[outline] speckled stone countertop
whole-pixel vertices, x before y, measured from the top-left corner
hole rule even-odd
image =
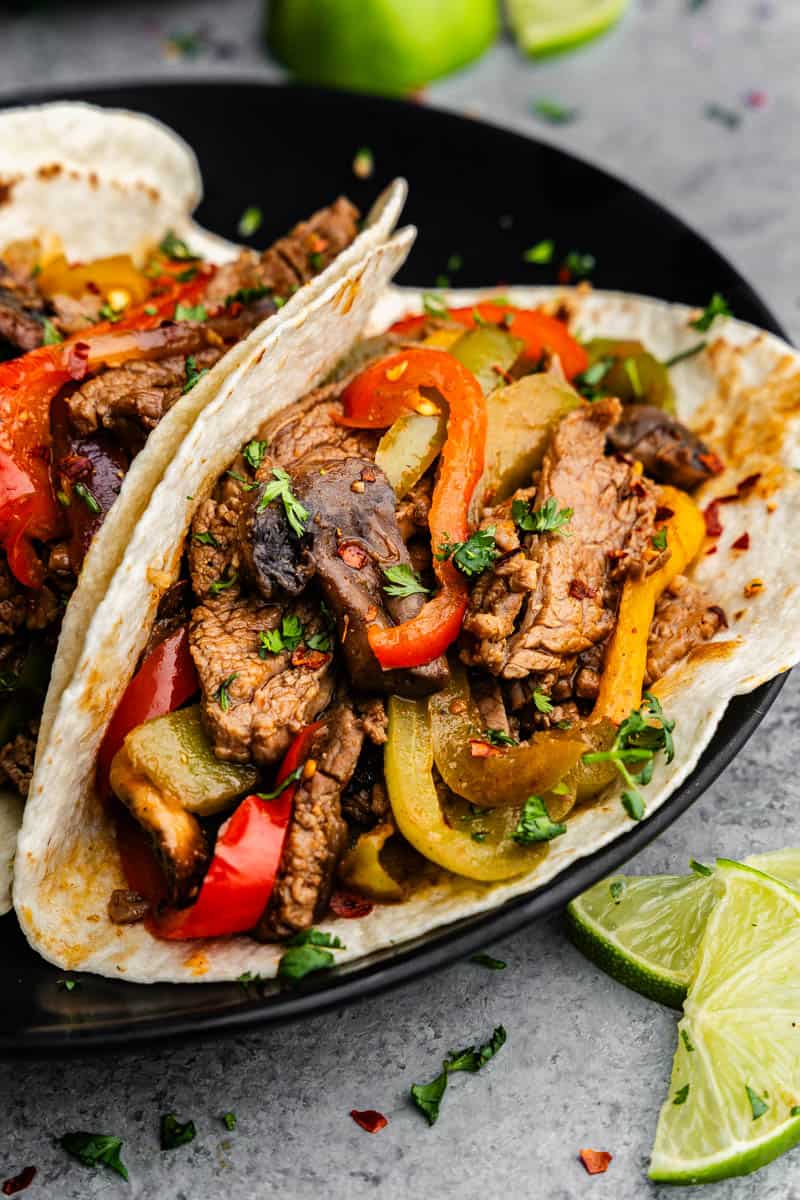
[[[621,1200],[682,1195],[647,1183],[645,1172],[659,1106],[668,1080],[675,1035],[675,1015],[615,984],[580,957],[553,919],[488,948],[509,965],[495,973],[466,962],[359,1006],[273,1031],[108,1057],[2,1064],[0,1179],[34,1163],[40,1171],[28,1194],[70,1200],[117,1196],[167,1200],[267,1197],[428,1197],[569,1199],[597,1194]],[[632,11],[616,32],[580,52],[535,66],[521,59],[509,43],[499,45],[476,67],[429,90],[427,100],[553,141],[623,176],[668,206],[714,242],[752,282],[795,339],[800,333],[800,218],[795,200],[800,168],[800,6],[793,0],[704,0],[634,0]],[[92,4],[34,2],[0,18],[0,96],[36,86],[198,75],[260,79],[281,78],[259,48],[259,7],[254,1]],[[690,857],[734,856],[800,842],[795,732],[800,714],[800,680],[796,675],[751,742],[703,798],[629,866],[636,872],[683,871]],[[431,1078],[447,1050],[485,1037],[501,1021],[508,1028],[509,1044],[482,1075],[455,1077],[440,1122],[431,1130],[406,1100],[410,1083]],[[82,1127],[121,1135],[132,1182],[82,1168],[53,1144],[53,1136]],[[799,1150],[750,1178],[713,1186],[707,1194],[718,1200],[799,1200]],[[157,1118],[167,1110],[195,1120],[199,1135],[191,1145],[169,1153],[158,1152]],[[551,126],[530,113],[535,98],[547,96],[579,111],[571,124]],[[576,1157],[581,1146],[609,1149],[615,1157],[606,1176],[589,1179]],[[375,1137],[362,1132],[348,1116],[350,1109],[381,1109],[390,1125]],[[176,32],[199,33],[197,54],[173,59],[164,54],[165,38]],[[220,1115],[234,1109],[239,1127],[228,1133]]]

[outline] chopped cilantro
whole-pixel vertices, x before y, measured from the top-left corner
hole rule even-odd
[[[470,961],[491,970],[497,971],[505,969],[507,965],[505,961],[495,958],[486,953],[478,953],[470,957]]]
[[[253,471],[257,471],[261,464],[266,453],[268,445],[267,441],[251,440],[245,447],[243,451],[243,455]]]
[[[224,308],[236,303],[240,303],[244,305],[254,302],[269,294],[269,289],[265,286],[259,285],[249,288],[241,288],[227,296],[224,301]],[[281,304],[285,303],[281,300]]]
[[[220,544],[214,534],[209,531],[198,532],[193,534],[193,541],[199,544],[211,546],[219,549]]]
[[[238,233],[243,237],[249,237],[256,233],[262,223],[263,217],[262,210],[257,206],[249,206],[242,214],[237,224]]]
[[[304,533],[309,514],[305,508],[297,499],[292,492],[290,475],[282,468],[274,467],[271,472],[273,479],[265,486],[256,511],[261,512],[272,502],[278,498],[282,501],[287,520],[291,528],[298,537]]]
[[[46,346],[61,343],[64,339],[50,319],[45,318],[42,320],[43,332],[43,344]]]
[[[266,801],[272,801],[278,798],[287,788],[300,780],[305,767],[301,765],[288,774],[276,787],[272,792],[256,793],[259,799]]]
[[[437,318],[446,318],[448,315],[448,310],[444,299],[436,293],[426,291],[423,295],[423,304],[424,312],[429,316]]]
[[[676,1092],[673,1101],[673,1105],[679,1106],[685,1103],[689,1093],[690,1085],[687,1083]]]
[[[521,845],[527,845],[551,840],[566,833],[566,824],[554,822],[549,817],[543,800],[538,796],[532,795],[526,800],[522,810],[516,827],[511,835],[512,840]]]
[[[162,240],[158,247],[162,254],[174,261],[198,261],[199,257],[191,252],[185,241],[177,237],[171,229]]]
[[[215,692],[214,697],[217,701],[221,710],[226,713],[230,707],[229,687],[238,676],[238,672],[234,672],[221,682]]]
[[[762,1097],[757,1094],[749,1085],[746,1085],[746,1091],[752,1113],[752,1119],[755,1121],[764,1115],[768,1110],[769,1106]]]
[[[208,315],[207,310],[202,303],[194,306],[186,305],[178,301],[174,311],[174,321],[193,321],[202,322],[206,320]]]
[[[517,740],[503,730],[496,728],[490,728],[483,731],[483,736],[488,743],[495,746],[514,746],[518,745]]]
[[[544,98],[539,98],[532,103],[532,111],[537,115],[552,124],[564,124],[572,122],[578,115],[578,110],[574,108],[569,108],[555,101]]]
[[[57,980],[58,986],[69,992],[79,986],[79,982],[73,979],[67,978]]]
[[[535,707],[540,713],[549,714],[553,712],[553,705],[548,696],[544,693],[537,689],[533,693],[533,702]]]
[[[311,266],[314,271],[318,272],[322,270],[324,266],[324,258],[322,252],[316,251],[309,254],[308,259]]]
[[[59,1140],[60,1146],[68,1153],[87,1166],[105,1165],[127,1181],[129,1177],[128,1172],[120,1157],[120,1153],[123,1143],[119,1137],[91,1133],[83,1131],[65,1133]]]
[[[591,274],[596,265],[596,258],[590,253],[584,253],[572,249],[566,256],[561,265],[561,270],[571,278],[584,278]]]
[[[532,509],[528,501],[518,500],[512,501],[512,518],[519,528],[525,532],[544,533],[559,533],[564,534],[573,514],[573,508],[559,509],[557,500],[552,496],[537,510]]]
[[[223,1115],[222,1119],[225,1126],[229,1131],[235,1130],[237,1123],[237,1119],[235,1113],[230,1110]]]
[[[254,490],[259,486],[258,481],[253,482],[249,482],[239,473],[231,469],[227,469],[225,474],[232,478],[242,485],[243,490],[247,492]]]
[[[145,314],[152,316],[157,314],[157,310],[156,306],[152,305],[147,305],[143,310]]]
[[[198,267],[191,265],[177,274],[176,277],[177,281],[183,283],[190,282],[198,275]]]
[[[118,322],[121,318],[125,305],[118,309],[113,308],[110,303],[105,303],[98,309],[98,316],[112,323]]]
[[[329,949],[346,949],[338,937],[312,929],[302,931],[289,940],[287,949],[281,957],[278,967],[278,976],[293,982],[301,979],[313,972],[327,968],[333,964],[334,956]]]
[[[645,810],[644,801],[637,787],[647,785],[652,778],[656,753],[663,750],[667,764],[674,759],[674,742],[672,737],[675,721],[666,717],[657,698],[649,692],[644,692],[642,705],[636,709],[620,724],[611,747],[608,751],[593,752],[582,756],[585,763],[609,761],[613,764],[627,786],[621,796],[623,806],[633,820],[641,820]],[[638,771],[632,772],[628,769],[629,762],[642,764]]]
[[[555,248],[555,244],[553,239],[545,239],[526,250],[523,254],[523,260],[528,263],[541,264],[549,264],[552,260]]]
[[[612,880],[609,889],[612,899],[618,903],[625,889],[625,883],[623,879]]]
[[[405,597],[417,594],[426,594],[430,591],[422,584],[410,565],[401,563],[383,570],[383,575],[387,582],[383,586],[383,590],[388,596]]]
[[[328,632],[318,632],[309,636],[306,640],[307,647],[312,650],[324,653],[330,652],[331,648],[331,640]]]
[[[188,355],[185,362],[186,381],[182,389],[182,395],[191,391],[204,375],[208,373],[208,368],[197,369],[196,360],[193,355]]]
[[[691,327],[701,332],[707,332],[717,317],[732,316],[731,310],[725,298],[719,293],[715,292],[699,317],[690,322]]]
[[[277,654],[286,651],[293,652],[303,640],[304,628],[299,618],[294,614],[287,614],[282,617],[280,628],[262,631],[260,635],[261,646],[259,651],[260,657],[265,658],[268,653]]]
[[[76,482],[73,486],[74,492],[83,500],[87,507],[92,513],[97,514],[101,513],[102,509],[100,504],[91,490],[83,482]]]
[[[655,532],[652,538],[652,547],[660,551],[664,551],[667,547],[667,529],[665,525]]]
[[[238,580],[238,573],[234,571],[227,579],[221,578],[217,580],[210,586],[209,591],[210,595],[217,595],[222,591],[226,590],[234,585]]]
[[[469,578],[480,575],[488,569],[498,556],[495,538],[496,526],[491,526],[475,531],[465,542],[443,542],[436,554],[438,561],[450,559],[454,566],[463,574]]]
[[[607,373],[615,363],[616,359],[610,356],[606,356],[599,359],[588,367],[585,371],[575,377],[573,383],[577,390],[587,399],[593,400],[603,393],[600,386]]]
[[[193,1141],[196,1135],[196,1129],[192,1119],[183,1124],[178,1121],[175,1115],[170,1113],[162,1116],[160,1126],[160,1144],[162,1151],[173,1149]]]
[[[440,1106],[448,1084],[449,1075],[459,1071],[475,1073],[485,1066],[497,1053],[507,1041],[506,1029],[501,1025],[495,1028],[489,1041],[478,1047],[470,1046],[460,1051],[452,1052],[443,1060],[441,1073],[430,1083],[423,1085],[415,1084],[410,1088],[411,1099],[424,1115],[430,1125],[434,1125],[440,1114]]]
[[[677,353],[664,361],[663,365],[667,368],[671,368],[681,362],[695,356],[706,348],[707,342],[704,340],[685,350]]]

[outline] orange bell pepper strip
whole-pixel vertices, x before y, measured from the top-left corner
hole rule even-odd
[[[420,666],[437,659],[458,636],[466,609],[468,592],[465,577],[448,561],[436,559],[436,552],[444,541],[461,541],[467,537],[469,502],[483,470],[487,418],[483,394],[475,377],[447,352],[420,347],[397,353],[370,365],[350,383],[342,394],[343,424],[366,428],[386,428],[406,411],[430,411],[433,404],[422,395],[421,388],[437,391],[447,403],[449,411],[447,437],[443,447],[429,517],[435,569],[441,588],[413,619],[393,627],[369,629],[369,643],[383,669]]]
[[[695,557],[705,539],[705,524],[702,514],[688,494],[674,488],[666,486],[659,489],[659,504],[673,513],[664,523],[670,555],[666,562],[650,575],[639,579],[628,579],[623,586],[617,622],[607,650],[599,691],[593,712],[593,720],[605,718],[618,724],[640,706],[646,667],[648,638],[657,600],[661,594]]]
[[[104,363],[117,363],[142,355],[141,337],[174,314],[176,303],[193,304],[201,295],[210,277],[207,271],[183,286],[165,278],[157,282],[164,287],[145,304],[132,307],[116,323],[104,322],[91,327],[91,331],[74,335],[62,343],[43,346],[0,365],[0,544],[5,548],[11,571],[22,584],[33,589],[42,586],[44,570],[31,544],[31,538],[49,540],[61,530],[62,518],[50,481],[50,403],[66,383],[84,378],[90,370]]]
[[[447,309],[446,318],[472,329],[479,322],[502,325],[514,336],[524,340],[526,357],[537,361],[546,350],[558,356],[566,377],[571,380],[590,366],[587,352],[569,332],[565,323],[537,309],[521,309],[491,301],[482,301],[473,306]],[[403,318],[391,326],[391,332],[412,336],[421,329],[427,319],[424,315]]]

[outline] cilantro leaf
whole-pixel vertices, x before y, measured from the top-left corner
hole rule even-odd
[[[483,736],[488,743],[495,746],[514,746],[518,745],[517,740],[503,730],[496,728],[490,728],[483,731]]]
[[[209,594],[213,595],[217,595],[222,591],[226,590],[234,585],[238,580],[238,573],[234,571],[227,580],[222,578],[216,580],[209,588]]]
[[[544,841],[548,841],[562,835],[566,832],[566,824],[553,822],[549,816],[543,800],[539,796],[532,795],[526,800],[519,817],[517,825],[510,837],[519,845],[528,845]]]
[[[512,505],[512,518],[519,528],[525,532],[544,533],[559,533],[564,534],[573,514],[573,508],[559,509],[555,498],[551,497],[537,510],[532,509],[530,503],[522,500],[513,500]]]
[[[498,971],[505,969],[507,965],[505,961],[496,958],[486,953],[481,952],[471,956],[470,961],[476,965],[480,965],[490,970]]]
[[[298,501],[292,490],[290,477],[284,469],[279,467],[274,467],[271,472],[272,480],[264,488],[256,510],[260,513],[272,502],[278,498],[282,501],[287,520],[292,530],[299,538],[305,532],[306,524],[309,518],[309,514],[305,507]]]
[[[230,707],[230,699],[228,689],[233,682],[238,676],[238,671],[230,675],[223,681],[219,685],[214,694],[214,697],[219,705],[220,709],[224,712],[228,711]]]
[[[236,1114],[230,1110],[223,1115],[222,1119],[225,1126],[230,1132],[236,1129],[237,1121]]]
[[[552,124],[568,124],[577,118],[579,111],[575,108],[569,108],[558,102],[545,98],[541,98],[534,101],[532,105],[532,111],[537,115]]]
[[[92,513],[97,514],[101,513],[102,509],[100,504],[94,494],[87,485],[81,482],[76,482],[73,486],[74,491],[84,502],[87,507]]]
[[[253,439],[245,447],[243,451],[243,455],[253,471],[257,471],[261,464],[266,453],[268,445],[267,441],[261,441]]]
[[[641,708],[633,710],[620,725],[609,750],[589,753],[582,756],[585,763],[608,761],[612,763],[626,785],[621,797],[623,806],[633,820],[641,820],[645,811],[644,801],[637,787],[648,784],[652,778],[656,753],[663,751],[667,764],[672,761],[675,753],[672,732],[675,726],[675,720],[667,718],[657,698],[651,692],[644,692]],[[637,771],[629,770],[628,764],[640,764]]]
[[[549,714],[553,712],[553,705],[547,695],[537,689],[533,693],[533,702],[535,707],[540,713]]]
[[[306,645],[309,649],[324,653],[330,652],[331,648],[331,640],[330,635],[326,632],[317,632],[306,638]]]
[[[424,312],[429,316],[437,318],[445,318],[449,315],[446,303],[440,295],[430,292],[426,292],[422,294]]]
[[[690,322],[691,327],[701,332],[707,332],[718,316],[733,316],[731,310],[725,298],[719,293],[715,292],[700,316],[694,320]]]
[[[272,792],[256,793],[259,799],[266,801],[272,801],[278,798],[287,788],[300,780],[304,771],[304,764],[299,766],[289,773]]]
[[[123,1143],[119,1137],[91,1133],[83,1131],[65,1133],[58,1141],[64,1150],[86,1166],[106,1165],[127,1181],[129,1179],[128,1172],[120,1157],[120,1153]]]
[[[53,322],[47,318],[42,319],[43,333],[43,346],[51,345],[63,342],[63,337],[59,332]]]
[[[401,563],[383,570],[383,575],[388,582],[383,585],[383,590],[388,596],[404,597],[416,594],[427,594],[430,590],[422,584],[410,565]]]
[[[561,271],[571,278],[584,278],[591,274],[596,265],[596,258],[590,253],[585,253],[575,250],[570,250],[561,264]]]
[[[665,525],[655,532],[652,538],[652,547],[663,552],[667,547],[667,529]]]
[[[673,1105],[679,1106],[684,1104],[686,1102],[690,1089],[690,1085],[687,1083],[676,1092],[673,1101]]]
[[[182,394],[185,394],[192,390],[204,375],[208,373],[209,368],[203,368],[198,370],[195,357],[192,355],[188,355],[185,362],[186,381],[182,389]]]
[[[583,372],[575,377],[573,384],[582,396],[590,400],[594,400],[603,394],[600,385],[608,372],[617,360],[611,356],[605,356],[600,358]]]
[[[196,1137],[196,1130],[194,1122],[190,1120],[183,1124],[179,1122],[174,1114],[166,1114],[161,1117],[160,1130],[160,1144],[162,1151],[170,1150],[191,1142]]]
[[[178,237],[171,229],[161,241],[158,248],[166,257],[174,261],[198,261],[199,257],[191,252],[186,242]]]
[[[202,303],[192,306],[177,302],[174,312],[174,321],[193,321],[202,322],[206,320],[208,316],[207,309]]]
[[[475,531],[466,541],[450,543],[446,541],[442,543],[435,557],[441,561],[449,559],[460,572],[469,578],[477,576],[486,571],[498,557],[498,552],[495,539],[496,527],[491,526]]]
[[[304,628],[299,618],[294,614],[287,614],[282,617],[280,628],[260,632],[261,647],[259,651],[260,657],[265,658],[267,652],[275,654],[285,651],[293,652],[303,640]]]
[[[440,1114],[440,1106],[447,1087],[449,1075],[458,1071],[477,1072],[491,1060],[506,1042],[507,1036],[505,1028],[501,1025],[495,1028],[489,1041],[478,1047],[470,1046],[460,1051],[452,1052],[443,1060],[441,1072],[430,1083],[422,1085],[414,1084],[410,1090],[412,1101],[422,1111],[430,1125],[434,1125]]]
[[[199,544],[219,548],[220,545],[217,539],[213,533],[209,531],[203,531],[198,533],[193,533],[193,541]]]
[[[278,976],[293,982],[303,978],[310,973],[330,967],[334,961],[334,956],[327,947],[334,949],[345,949],[339,937],[312,929],[297,933],[288,943],[288,948],[281,957],[278,967]]]
[[[263,285],[258,285],[250,288],[240,288],[236,292],[228,294],[223,303],[223,307],[227,307],[237,302],[246,305],[254,302],[269,294],[269,288]]]
[[[746,1085],[746,1093],[751,1106],[752,1118],[754,1121],[760,1118],[768,1111],[769,1105],[748,1085]]]
[[[523,261],[536,264],[549,264],[552,260],[555,248],[555,242],[551,239],[545,239],[526,250],[523,254]]]
[[[238,233],[243,237],[250,237],[260,228],[263,218],[262,210],[257,206],[249,206],[242,214],[237,225]]]

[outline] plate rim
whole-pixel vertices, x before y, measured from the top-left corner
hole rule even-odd
[[[214,1033],[228,1035],[259,1026],[275,1026],[372,997],[444,967],[566,906],[570,899],[617,868],[654,840],[699,798],[745,746],[777,698],[788,678],[788,670],[748,694],[734,697],[693,772],[649,819],[577,862],[536,891],[491,910],[428,932],[421,944],[412,943],[361,967],[352,964],[261,1002],[253,1001],[206,1014],[191,1011],[142,1018],[132,1025],[94,1020],[91,1025],[57,1025],[0,1033],[0,1053],[10,1057],[107,1050],[153,1044],[167,1037],[184,1040]],[[102,104],[104,96],[120,92],[175,92],[203,89],[253,89],[304,95],[320,102],[369,104],[393,112],[415,113],[420,121],[429,115],[458,125],[475,124],[495,136],[534,145],[600,175],[634,194],[638,200],[713,251],[744,288],[759,313],[760,325],[788,341],[786,331],[755,289],[715,243],[644,190],[571,150],[472,114],[464,114],[430,104],[418,105],[403,100],[250,77],[205,75],[186,78],[104,80],[90,86],[69,84],[20,89],[0,97],[0,109],[67,99]],[[736,725],[731,735],[719,746],[721,725],[733,716]],[[56,974],[59,969],[41,960],[35,968]],[[219,989],[237,985],[210,984]]]

